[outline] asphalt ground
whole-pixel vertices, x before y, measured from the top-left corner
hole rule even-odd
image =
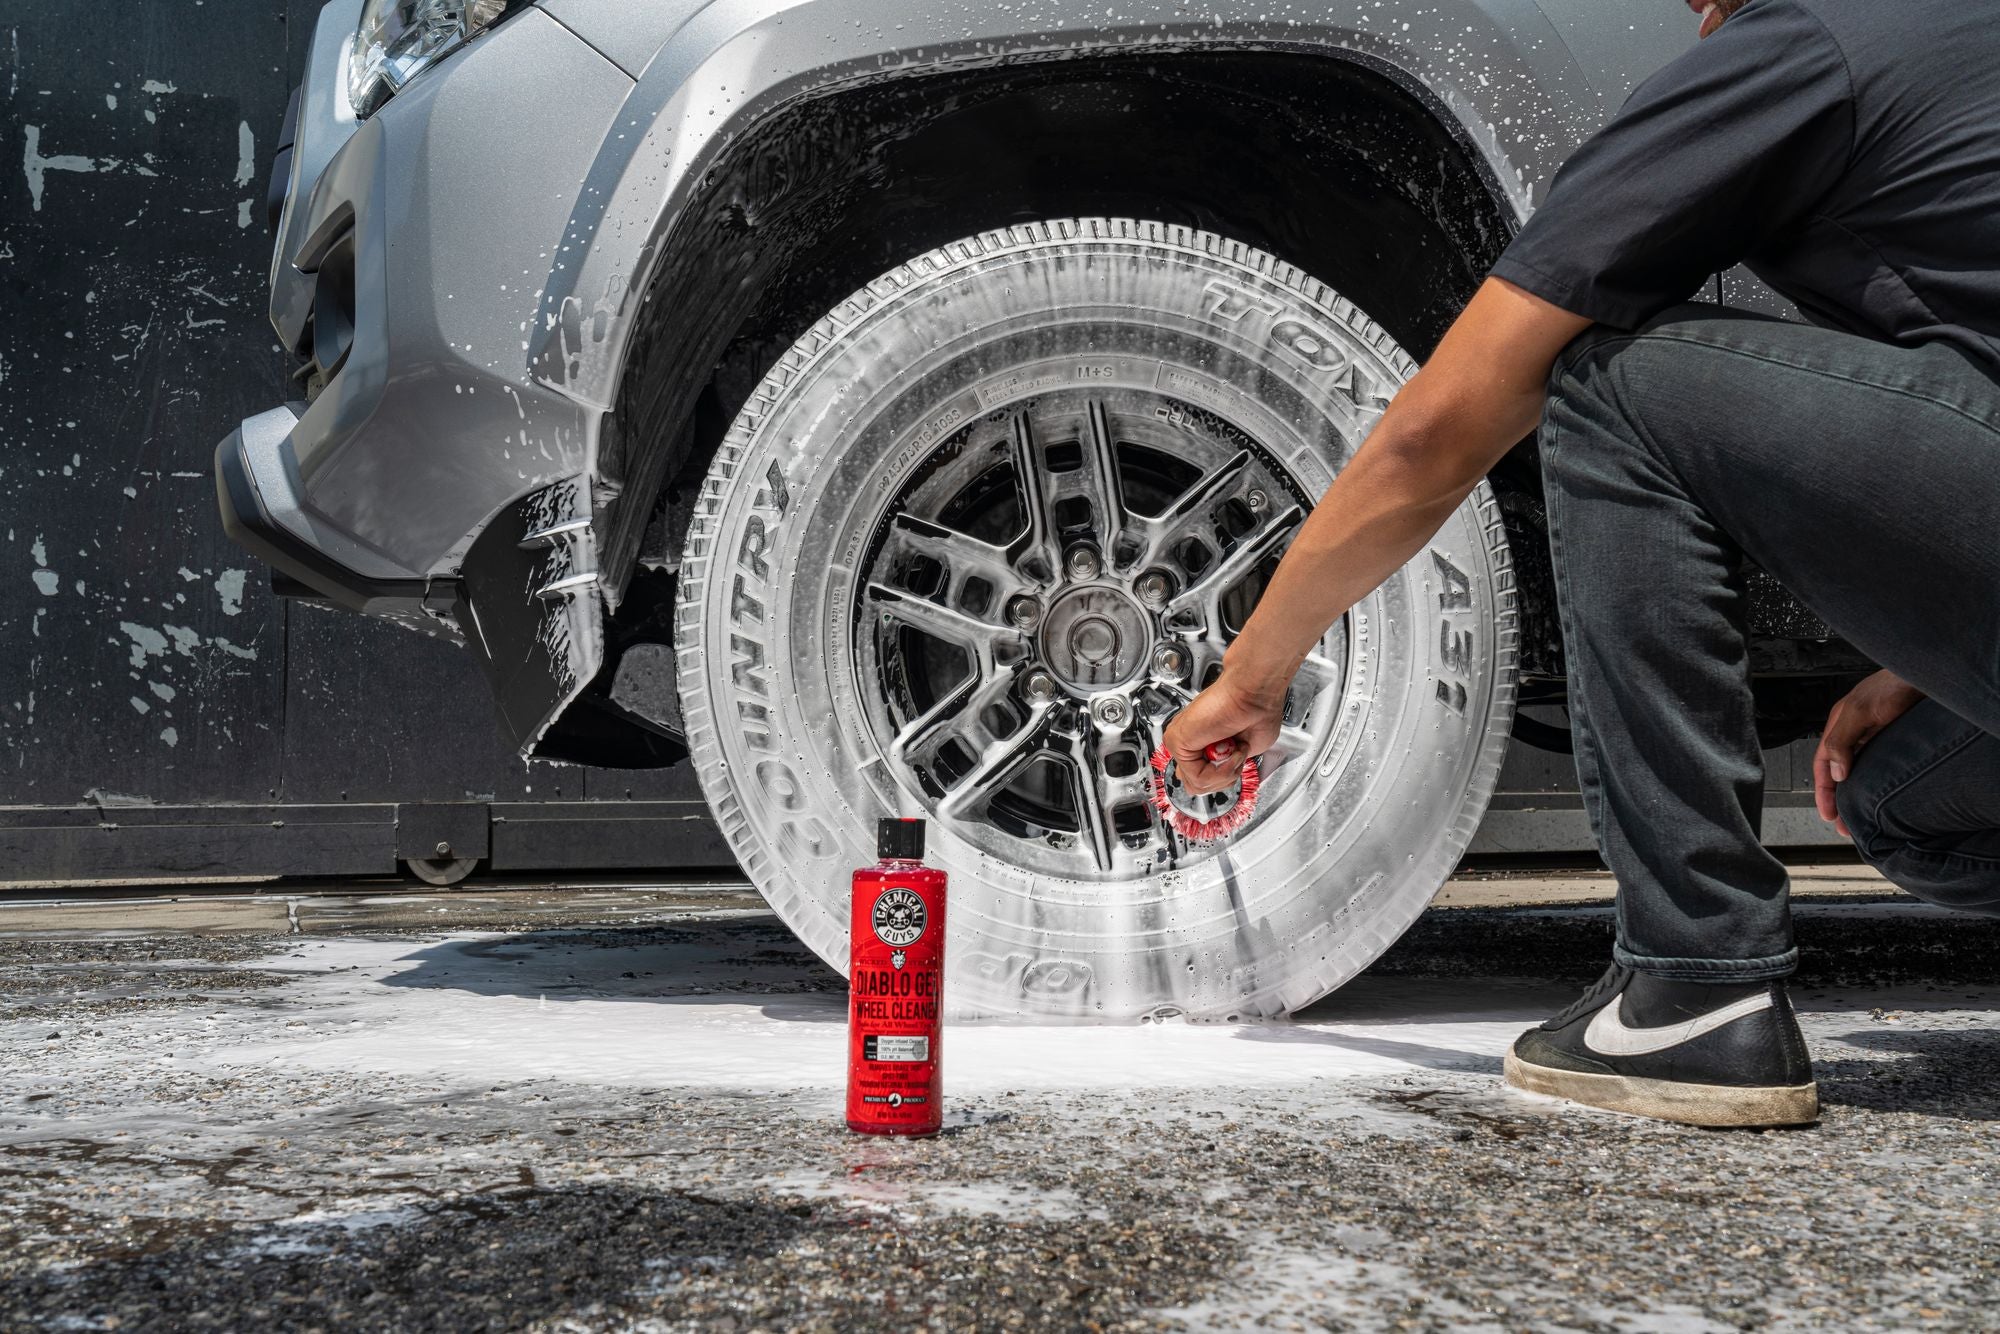
[[[1459,1329],[1993,1329],[2000,1304],[2000,921],[1949,916],[1894,897],[1863,871],[1802,867],[1800,1003],[1826,1107],[1817,1127],[1787,1132],[1701,1131],[1592,1112],[1502,1088],[1497,1059],[1510,1033],[1562,1006],[1602,968],[1611,931],[1601,875],[1464,878],[1374,970],[1289,1023],[1251,1028],[955,1029],[947,1034],[949,1131],[927,1142],[850,1137],[838,1119],[843,986],[738,885],[492,885],[453,893],[287,886],[16,897],[0,917],[0,1330]]]

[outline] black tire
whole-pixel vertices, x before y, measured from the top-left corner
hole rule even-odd
[[[932,860],[952,872],[947,996],[955,1013],[1127,1019],[1176,1012],[1227,1019],[1286,1013],[1334,989],[1384,951],[1428,903],[1473,835],[1497,776],[1513,709],[1513,601],[1505,534],[1492,494],[1482,485],[1421,555],[1331,631],[1299,686],[1257,818],[1221,850],[1183,845],[1134,808],[1132,760],[1210,670],[1287,537],[1415,366],[1364,313],[1292,266],[1224,237],[1161,224],[1089,218],[990,231],[911,260],[845,301],[783,356],[728,433],[697,499],[681,568],[676,633],[689,744],[716,817],[745,869],[779,914],[823,959],[845,969],[849,870],[871,861],[874,820],[890,814],[930,816]]]

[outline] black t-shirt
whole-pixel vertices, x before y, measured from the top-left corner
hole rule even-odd
[[[1639,86],[1616,117],[1560,169],[1545,200],[1492,272],[1576,314],[1626,329],[1692,294],[1710,276],[1742,262],[1816,323],[1899,344],[1950,341],[2000,377],[2000,5],[1990,0],[1752,0],[1720,28]]]

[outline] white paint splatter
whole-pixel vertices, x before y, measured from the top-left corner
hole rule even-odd
[[[129,701],[135,711],[142,715],[146,714],[150,712],[150,705],[144,700],[136,696],[132,696]]]
[[[177,91],[176,85],[151,79],[147,79],[141,86],[141,91],[150,94],[169,94]]]
[[[238,139],[238,162],[234,183],[239,186],[249,184],[254,177],[255,147],[254,133],[246,120],[239,124]]]
[[[147,682],[149,689],[163,701],[170,702],[175,698],[177,693],[173,686],[160,682]]]
[[[53,170],[87,173],[99,170],[96,161],[88,157],[70,154],[43,156],[39,150],[41,131],[40,126],[28,125],[25,129],[24,171],[34,211],[41,211],[46,171]]]
[[[143,668],[148,655],[164,656],[167,649],[167,639],[163,634],[149,627],[127,621],[120,623],[119,628],[133,640],[130,665],[135,668]]]
[[[170,747],[177,747],[178,737],[175,727],[169,726],[162,731],[159,738]]]
[[[48,563],[45,543],[42,535],[38,533],[30,547],[30,554],[38,568],[31,572],[31,578],[43,596],[56,596],[59,590],[59,577],[57,573],[47,568]]]
[[[214,585],[220,597],[224,614],[233,616],[240,614],[247,571],[240,569],[227,569],[216,579]]]
[[[193,582],[198,580],[200,576],[183,565],[176,571],[184,581]]]
[[[255,138],[250,126],[245,122],[239,122],[238,143],[238,163],[234,183],[239,186],[249,185],[255,174]],[[237,224],[240,229],[248,229],[252,224],[253,197],[238,201]]]
[[[215,637],[210,642],[225,653],[240,658],[248,660],[256,660],[259,652],[254,648],[247,648],[241,647],[222,637]]]

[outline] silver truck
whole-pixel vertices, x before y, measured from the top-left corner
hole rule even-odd
[[[1555,746],[1563,666],[1547,582],[1533,444],[1525,441],[1413,562],[1332,629],[1299,676],[1252,824],[1220,847],[1183,842],[1147,806],[1148,759],[1166,719],[1213,674],[1293,530],[1531,210],[1557,166],[1643,76],[1694,40],[1680,0],[966,0],[333,0],[322,12],[273,183],[272,322],[300,361],[297,400],[244,421],[217,453],[223,518],[287,592],[457,639],[484,664],[504,724],[525,755],[604,765],[696,764],[716,818],[750,877],[799,936],[838,968],[845,960],[848,870],[869,861],[878,816],[927,816],[933,860],[952,872],[950,990],[957,1013],[1094,1019],[1263,1017],[1303,1006],[1371,963],[1425,907],[1472,837],[1513,736]],[[1813,678],[1813,631],[1764,635],[1774,679]]]

